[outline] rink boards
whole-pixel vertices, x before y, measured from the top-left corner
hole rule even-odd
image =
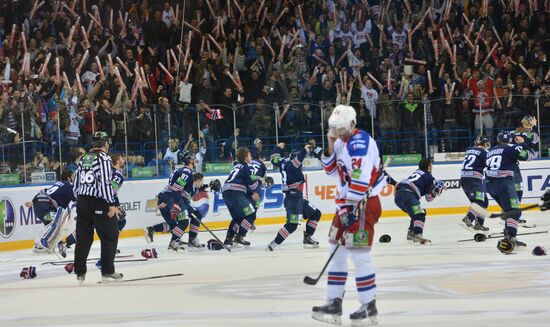
[[[42,230],[42,224],[34,215],[32,209],[25,207],[24,203],[31,200],[43,186],[26,186],[22,187],[0,188],[0,251],[28,248],[32,246],[32,241]],[[125,182],[119,194],[120,201],[127,213],[127,224],[121,236],[125,237],[142,235],[142,227],[163,221],[157,209],[156,195],[166,185],[166,179],[154,179],[152,180],[137,180]],[[433,166],[433,175],[438,179],[445,180],[448,190],[432,202],[421,201],[429,214],[456,214],[465,212],[469,202],[460,187],[460,164],[439,164]],[[323,219],[331,219],[334,211],[334,199],[336,195],[336,180],[329,177],[321,170],[306,172],[307,183],[304,191],[308,200],[323,212]],[[550,160],[539,160],[521,164],[524,186],[524,204],[535,203],[546,188],[550,188]],[[262,205],[258,212],[258,225],[283,223],[285,214],[283,204],[284,196],[282,192],[280,173],[270,171],[276,185],[262,193]],[[220,193],[210,193],[209,200],[210,211],[204,222],[211,228],[226,228],[230,219],[228,212]],[[388,185],[383,191],[380,198],[384,212],[382,218],[405,216],[393,203],[394,186]],[[399,181],[410,175],[416,168],[411,166],[398,166],[387,169],[393,178]],[[205,178],[205,183],[217,177],[222,183],[227,176],[209,176]]]

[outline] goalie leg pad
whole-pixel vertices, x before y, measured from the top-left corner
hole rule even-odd
[[[53,249],[58,243],[62,238],[63,235],[68,227],[70,218],[68,212],[62,208],[58,208],[58,209],[51,224],[48,225],[48,228],[45,233],[41,238],[41,243],[49,249]]]

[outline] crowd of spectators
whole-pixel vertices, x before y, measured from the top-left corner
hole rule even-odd
[[[39,160],[38,150],[48,162],[41,165],[53,166],[60,144],[67,163],[75,159],[76,148],[90,143],[93,131],[107,131],[115,143],[138,142],[141,152],[131,151],[133,165],[162,166],[176,162],[173,152],[185,147],[209,161],[230,159],[234,148],[239,145],[253,146],[256,138],[266,141],[277,136],[303,144],[313,135],[320,135],[331,108],[336,104],[350,104],[357,108],[360,126],[389,141],[382,146],[386,153],[423,152],[423,131],[428,130],[438,151],[462,151],[470,140],[463,135],[476,135],[476,128],[491,136],[493,129],[514,128],[525,114],[537,115],[540,125],[550,131],[549,41],[550,1],[544,0],[230,0],[157,1],[129,0],[15,1],[8,0],[0,2],[0,123],[18,132],[13,135],[0,128],[0,143],[7,144],[36,141],[31,148],[32,165]],[[6,154],[12,157],[12,170],[19,169],[20,150]],[[161,146],[146,148],[156,138]],[[550,135],[543,136],[543,141],[548,146]]]

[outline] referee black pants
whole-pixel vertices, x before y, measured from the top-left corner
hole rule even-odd
[[[90,249],[93,242],[94,227],[101,241],[101,266],[102,274],[111,274],[115,272],[114,263],[119,235],[118,220],[116,217],[108,218],[109,206],[105,200],[88,196],[78,196],[77,201],[77,210],[76,237],[77,241],[75,249],[74,266],[74,270],[77,275],[85,274],[87,270],[86,264]]]

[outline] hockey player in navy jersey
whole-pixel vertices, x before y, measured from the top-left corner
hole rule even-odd
[[[530,115],[527,115],[522,118],[521,122],[522,126],[513,131],[512,134],[513,137],[512,142],[515,144],[521,145],[524,147],[528,147],[533,150],[535,157],[537,156],[536,147],[540,140],[538,133],[534,129],[537,123],[536,118]],[[514,170],[514,183],[517,193],[520,205],[523,197],[523,180],[519,164],[519,161]],[[518,221],[521,223],[525,223],[525,220],[521,219],[521,214]]]
[[[488,199],[486,194],[483,189],[484,171],[486,166],[487,150],[490,146],[489,139],[481,134],[474,140],[474,145],[466,150],[461,172],[461,176],[460,183],[463,190],[471,203],[476,203],[484,208],[488,208]],[[481,231],[486,233],[489,229],[483,225],[486,218],[470,209],[467,214],[462,220],[461,226],[473,232]]]
[[[61,176],[60,181],[47,188],[42,190],[35,196],[31,202],[25,202],[27,207],[32,207],[34,212],[35,217],[39,219],[44,225],[44,229],[41,233],[40,237],[35,240],[34,244],[33,251],[38,253],[43,252],[51,253],[56,245],[63,254],[64,252],[64,246],[62,241],[55,242],[56,235],[61,227],[60,222],[64,215],[64,210],[69,210],[69,203],[77,201],[73,191],[73,173],[70,171],[65,171]]]
[[[189,224],[188,216],[192,215],[198,219],[202,219],[201,213],[191,205],[191,201],[195,188],[193,176],[193,170],[195,167],[195,160],[192,154],[187,151],[178,152],[178,162],[184,164],[184,168],[180,168],[173,172],[169,178],[168,184],[163,191],[158,194],[158,207],[165,221],[166,222],[147,227],[144,230],[145,236],[147,243],[152,243],[154,232],[166,232],[170,231],[172,235],[168,248],[169,251],[178,252],[184,249],[184,243],[180,240]],[[191,238],[190,242],[196,241]]]
[[[287,158],[282,157],[282,151],[285,145],[284,143],[279,143],[274,149],[271,157],[271,161],[274,166],[279,168],[282,176],[283,192],[285,195],[284,204],[286,211],[286,216],[287,220],[285,224],[278,232],[275,238],[267,247],[267,251],[273,251],[279,247],[289,235],[293,233],[301,223],[303,219],[307,219],[306,229],[303,235],[303,244],[305,248],[318,248],[320,243],[312,238],[321,217],[321,212],[313,205],[303,198],[303,188],[305,180],[302,170],[305,157],[311,150],[311,145],[307,144],[298,152],[294,152]]]
[[[236,244],[249,247],[250,243],[243,238],[251,228],[253,222],[255,209],[250,200],[256,202],[260,201],[259,188],[260,178],[252,175],[251,170],[252,157],[249,149],[245,148],[239,148],[236,155],[237,161],[224,184],[222,190],[222,197],[228,209],[232,219],[228,229],[224,244],[228,246],[232,246]],[[246,196],[251,191],[250,199]]]
[[[531,161],[535,155],[533,150],[522,142],[523,140],[521,136],[516,136],[512,133],[506,132],[500,132],[497,137],[497,145],[489,149],[486,162],[487,168],[486,174],[487,178],[487,189],[489,193],[495,200],[504,212],[510,212],[506,219],[506,223],[504,231],[505,237],[502,242],[498,241],[499,248],[502,252],[509,253],[517,246],[525,246],[525,243],[521,242],[516,239],[517,230],[521,211],[515,210],[520,208],[520,202],[514,182],[514,171],[517,169],[518,161]],[[511,144],[515,137],[515,141],[522,144]]]
[[[419,244],[431,244],[431,240],[424,238],[423,233],[426,216],[425,210],[421,207],[420,200],[423,195],[428,202],[432,201],[438,196],[440,196],[445,188],[443,181],[437,180],[432,176],[432,162],[428,159],[422,159],[419,163],[419,169],[407,178],[400,182],[396,185],[395,203],[398,207],[409,215],[411,219],[407,235],[407,240]]]
[[[125,157],[119,154],[116,154],[111,156],[113,164],[113,171],[111,184],[115,195],[115,206],[119,208],[119,212],[116,216],[118,220],[119,232],[125,227],[126,223],[126,214],[119,201],[118,194],[124,182],[123,170],[125,165]],[[65,251],[77,242],[76,235],[76,231],[73,231],[67,238],[63,248],[59,248],[60,252]]]

